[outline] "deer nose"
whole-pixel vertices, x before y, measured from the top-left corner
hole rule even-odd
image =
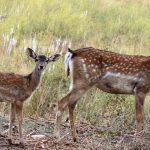
[[[44,69],[44,66],[41,66],[38,68],[43,69]]]

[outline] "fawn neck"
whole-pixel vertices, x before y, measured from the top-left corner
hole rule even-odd
[[[41,70],[40,72],[36,66],[32,73],[28,75],[29,85],[31,90],[33,91],[37,88],[39,84],[41,79],[42,74]]]

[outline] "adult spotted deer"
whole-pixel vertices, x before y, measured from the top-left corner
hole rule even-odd
[[[20,75],[12,73],[0,73],[0,102],[10,102],[11,104],[10,118],[9,133],[9,140],[12,144],[12,127],[15,120],[15,116],[17,115],[17,117],[19,124],[19,143],[23,145],[22,129],[23,113],[22,115],[23,105],[24,101],[32,95],[32,94],[38,86],[40,82],[42,74],[46,66],[49,62],[52,62],[58,60],[60,56],[59,54],[56,54],[48,58],[46,56],[42,55],[37,55],[32,49],[28,48],[27,50],[27,54],[32,58],[35,60],[36,64],[35,68],[32,73],[31,73],[27,75]]]
[[[120,54],[103,50],[96,49],[91,47],[79,49],[73,51],[69,49],[65,57],[65,63],[67,75],[70,73],[71,81],[70,92],[63,98],[58,102],[58,105],[56,117],[55,135],[58,139],[60,136],[60,126],[62,115],[67,106],[69,110],[69,116],[73,139],[75,142],[76,138],[76,132],[74,122],[74,112],[75,106],[79,98],[89,89],[94,86],[95,86],[103,91],[114,94],[128,94],[135,95],[136,119],[136,124],[137,132],[140,133],[143,129],[144,111],[143,113],[144,107],[143,109],[144,102],[146,95],[150,90],[150,57],[142,56],[133,56]]]

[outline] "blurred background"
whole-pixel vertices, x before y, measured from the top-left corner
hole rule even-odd
[[[49,56],[55,53],[61,53],[62,57],[58,62],[49,64],[44,74],[41,85],[30,100],[26,102],[24,113],[26,117],[31,116],[36,118],[43,117],[50,120],[52,116],[51,105],[59,100],[66,95],[69,90],[70,80],[65,76],[64,67],[64,55],[68,47],[75,49],[88,46],[92,46],[96,48],[103,49],[126,54],[150,55],[150,0],[65,0],[34,0],[30,1],[26,0],[0,0],[0,71],[3,72],[13,72],[21,74],[28,74],[33,70],[35,63],[27,57],[25,51],[27,47],[33,48],[35,52]],[[83,120],[110,130],[115,133],[118,131],[125,132],[133,130],[135,117],[134,98],[133,96],[120,95],[113,95],[102,92],[96,89],[91,89],[78,103],[76,111],[77,117],[77,121]],[[145,125],[147,132],[150,128],[150,102],[148,97],[145,106]],[[9,110],[7,104],[0,104],[0,110],[4,115],[8,113]]]

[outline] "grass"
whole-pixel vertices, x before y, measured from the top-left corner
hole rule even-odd
[[[24,0],[0,0],[0,56],[1,62],[0,67],[1,71],[9,72],[8,71],[24,74],[24,73],[29,73],[34,67],[34,62],[28,60],[24,51],[26,47],[36,47],[36,51],[39,53],[43,53],[47,55],[58,52],[64,54],[67,48],[70,47],[73,49],[86,46],[93,46],[102,49],[108,49],[112,51],[120,52],[120,53],[149,55],[150,51],[150,4],[149,0],[141,1],[143,0],[135,0],[129,1],[119,0],[63,0],[37,0],[28,1]],[[78,104],[76,111],[78,120],[83,119],[95,124],[105,127],[111,127],[114,131],[118,130],[124,132],[127,127],[130,131],[134,126],[134,101],[132,96],[116,96],[104,93],[94,89],[89,91]],[[40,116],[44,117],[47,113],[50,104],[54,103],[61,99],[66,94],[69,89],[69,79],[65,77],[63,61],[63,57],[59,62],[49,65],[43,77],[41,85],[32,98],[27,104],[25,111],[26,116]],[[146,119],[149,123],[150,114],[148,105],[150,105],[147,101],[145,107]],[[11,46],[10,41],[13,37],[17,41],[15,45]],[[9,45],[12,49],[10,56],[7,52]],[[34,46],[33,39],[37,42]]]

